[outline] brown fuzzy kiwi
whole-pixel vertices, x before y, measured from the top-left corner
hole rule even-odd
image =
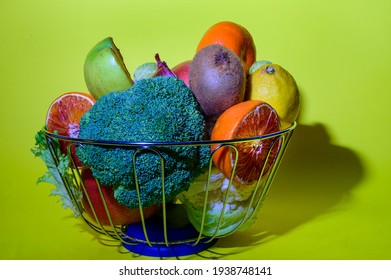
[[[219,116],[227,109],[233,105],[243,101],[246,84],[246,75],[241,61],[239,57],[229,49],[221,45],[213,44],[205,47],[198,51],[194,57],[189,72],[189,85],[206,116],[207,121],[212,122],[216,121]]]

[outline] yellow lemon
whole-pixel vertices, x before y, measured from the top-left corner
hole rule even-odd
[[[286,70],[278,64],[265,64],[250,75],[247,86],[245,100],[260,100],[265,102],[272,106],[276,111],[280,119],[282,129],[289,127],[297,119],[300,108],[300,94],[296,83],[292,75]]]

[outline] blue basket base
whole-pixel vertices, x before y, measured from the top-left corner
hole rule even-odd
[[[131,252],[144,256],[157,257],[161,258],[180,257],[187,256],[199,253],[211,247],[215,244],[217,240],[215,239],[208,243],[200,242],[196,245],[189,244],[185,243],[177,244],[172,244],[168,246],[164,245],[156,245],[150,246],[144,243],[132,244],[127,244],[123,243],[122,246]]]
[[[167,211],[167,221],[178,221],[176,222],[167,222],[167,228],[166,232],[169,245],[164,244],[164,233],[163,220],[161,216],[156,216],[145,221],[146,229],[149,241],[154,245],[150,246],[145,242],[126,242],[122,243],[122,246],[131,252],[145,256],[160,257],[160,258],[169,257],[177,257],[186,256],[199,253],[211,247],[216,243],[217,239],[211,241],[207,239],[208,243],[202,240],[194,246],[194,242],[184,243],[185,240],[194,240],[198,238],[199,233],[188,221],[186,216],[184,216],[185,212],[181,205],[173,205]],[[127,226],[123,233],[132,238],[144,241],[146,241],[143,230],[142,223],[136,223]]]

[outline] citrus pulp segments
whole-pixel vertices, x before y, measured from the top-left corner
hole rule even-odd
[[[95,99],[90,94],[75,92],[69,92],[61,95],[52,102],[48,110],[46,118],[46,125],[49,132],[56,132],[60,135],[74,138],[78,138],[79,128],[79,124],[82,117],[93,105],[95,103]],[[70,143],[61,140],[59,141],[61,152],[65,154]],[[76,160],[76,165],[80,167],[82,165],[77,158],[75,151],[75,147],[74,144],[71,148],[72,152],[72,157]]]
[[[75,132],[76,126],[78,127],[82,116],[91,108],[95,101],[91,95],[84,93],[69,92],[61,95],[52,102],[48,110],[46,118],[46,124],[49,131],[52,132],[57,131],[59,135],[67,136],[72,137],[77,137],[77,133]]]
[[[273,138],[260,139],[238,143],[235,145],[238,151],[238,159],[235,172],[235,178],[242,184],[246,185],[255,183],[261,175],[261,173],[263,178],[271,169],[276,157],[281,144],[279,140],[272,137]],[[280,131],[280,125],[277,113],[275,111],[270,105],[265,103],[258,106],[248,113],[241,123],[238,126],[234,132],[234,139],[246,138],[266,135]],[[231,161],[233,167],[236,158],[235,151],[231,155]]]

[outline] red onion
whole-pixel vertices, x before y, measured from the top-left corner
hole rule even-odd
[[[158,53],[155,55],[155,59],[157,63],[157,70],[153,75],[153,77],[160,76],[172,76],[176,77],[176,75],[172,72],[168,66],[165,61],[161,61],[161,60]]]

